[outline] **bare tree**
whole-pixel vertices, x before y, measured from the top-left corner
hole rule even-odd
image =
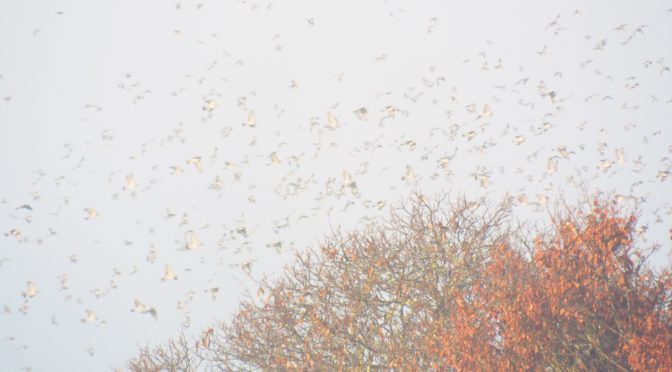
[[[435,328],[450,326],[455,291],[468,288],[481,281],[481,270],[492,246],[506,242],[513,233],[509,223],[510,208],[507,202],[491,206],[484,200],[470,201],[463,197],[451,202],[445,195],[431,200],[417,195],[383,221],[356,232],[335,232],[317,249],[299,254],[278,280],[260,282],[257,296],[248,296],[232,321],[219,325],[210,337],[209,348],[188,345],[183,336],[163,347],[152,350],[146,348],[128,364],[130,368],[137,371],[214,369],[223,370],[277,370],[318,369],[325,370],[360,369],[365,370],[416,369],[435,369],[441,364],[437,353],[441,340],[435,337]]]

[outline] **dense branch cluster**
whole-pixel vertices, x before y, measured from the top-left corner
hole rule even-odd
[[[672,368],[672,276],[669,270],[657,273],[646,266],[646,252],[636,247],[633,237],[636,221],[633,213],[624,213],[611,202],[596,200],[589,206],[565,209],[552,215],[552,223],[547,231],[534,233],[513,225],[509,200],[493,206],[482,200],[428,200],[420,195],[383,222],[354,233],[335,233],[316,250],[300,254],[279,279],[260,282],[257,295],[242,303],[233,320],[209,329],[192,341],[182,336],[162,347],[143,349],[128,365],[133,371],[258,370],[290,371],[297,370],[591,370],[655,370]]]

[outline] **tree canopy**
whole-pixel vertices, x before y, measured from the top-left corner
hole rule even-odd
[[[484,200],[438,198],[431,200],[418,195],[384,221],[351,233],[335,232],[316,249],[299,254],[278,279],[260,281],[257,294],[242,302],[234,318],[210,327],[193,340],[182,335],[162,346],[142,349],[127,365],[132,371],[261,370],[286,371],[303,370],[441,370],[587,370],[616,371],[672,369],[672,274],[669,267],[657,272],[646,263],[651,250],[639,247],[635,233],[637,212],[619,207],[616,202],[600,198],[574,207],[564,206],[551,213],[548,227],[539,231],[516,224],[509,199],[495,205]]]

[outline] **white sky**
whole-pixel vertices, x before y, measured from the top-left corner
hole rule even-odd
[[[250,280],[239,266],[250,261],[254,278],[279,273],[294,251],[315,245],[332,227],[356,228],[368,219],[383,216],[411,192],[488,195],[495,201],[507,192],[530,201],[518,209],[524,218],[537,218],[540,198],[565,193],[571,200],[581,182],[594,189],[642,199],[642,225],[648,225],[643,244],[663,243],[665,249],[654,257],[656,266],[666,264],[672,211],[672,176],[662,181],[663,172],[672,171],[672,85],[671,70],[672,1],[598,1],[592,2],[482,1],[447,4],[443,1],[296,1],[286,2],[42,1],[0,1],[0,239],[0,307],[0,356],[4,370],[103,370],[124,365],[140,345],[163,342],[183,328],[194,335],[215,320],[229,317]],[[135,298],[157,309],[158,319],[131,311]],[[179,279],[162,283],[165,265],[170,265]],[[202,244],[187,252],[185,242],[193,232]],[[357,192],[343,186],[345,170],[356,181]],[[30,280],[39,292],[27,301],[22,297]],[[95,323],[80,322],[88,309],[97,313]],[[369,121],[359,121],[354,111],[365,106]],[[488,175],[488,188],[483,188],[474,173]],[[94,208],[100,216],[87,221],[85,208]],[[328,111],[338,120],[339,128],[329,128]],[[134,190],[124,189],[129,175],[138,183]],[[186,161],[200,155],[202,171]],[[249,111],[254,111],[256,126],[246,126]],[[444,169],[439,161],[446,156],[453,157]],[[203,109],[209,99],[215,107],[210,113]],[[389,106],[398,109],[393,118],[384,109]],[[221,288],[216,299],[209,294],[212,287]],[[182,174],[172,174],[171,165],[183,168]],[[61,276],[67,275],[67,289],[61,288]],[[570,154],[564,158],[558,148],[563,145]],[[267,245],[282,241],[281,251]],[[270,161],[274,151],[280,163]]]

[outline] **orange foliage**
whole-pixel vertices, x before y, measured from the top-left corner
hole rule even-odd
[[[672,370],[672,316],[669,299],[672,282],[669,270],[657,276],[644,266],[643,252],[633,246],[634,216],[621,216],[614,206],[595,200],[592,210],[583,218],[568,214],[554,220],[554,229],[546,239],[537,238],[530,255],[526,257],[508,243],[493,247],[490,261],[484,269],[489,279],[467,289],[461,296],[469,295],[470,301],[460,301],[454,329],[444,330],[442,357],[459,370],[545,370],[643,370]]]

